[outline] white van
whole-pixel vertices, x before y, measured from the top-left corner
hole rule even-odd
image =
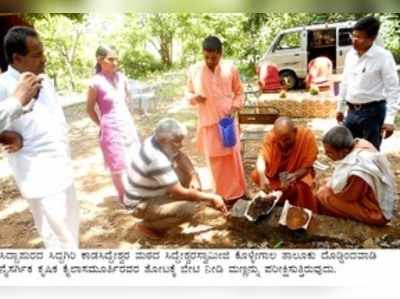
[[[320,56],[326,56],[332,61],[334,73],[340,74],[343,70],[344,61],[346,54],[352,47],[351,32],[355,22],[351,21],[348,22],[313,25],[309,26],[292,28],[281,32],[276,36],[267,52],[266,52],[259,63],[266,61],[277,65],[282,80],[289,89],[296,87],[300,82],[306,78],[307,72],[307,64],[313,59]]]

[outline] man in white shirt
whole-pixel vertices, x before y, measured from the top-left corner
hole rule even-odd
[[[17,85],[14,94],[5,100],[0,103],[0,133],[11,124],[12,120],[16,119],[24,113],[23,107],[25,107],[30,103],[32,99],[37,93],[40,87],[40,79],[32,73],[27,72],[22,74],[20,80]],[[2,98],[5,96],[0,94],[0,97]]]
[[[378,150],[382,141],[382,137],[387,138],[393,134],[394,129],[394,121],[398,106],[399,88],[399,80],[396,69],[396,65],[392,54],[388,51],[374,43],[379,31],[380,23],[377,19],[371,16],[367,16],[359,20],[353,27],[352,38],[353,47],[346,56],[340,99],[337,106],[337,114],[336,118],[339,123],[344,120],[344,124],[352,133],[354,138],[363,138],[371,142]],[[346,119],[344,119],[344,113],[347,107],[348,111]]]
[[[12,27],[4,38],[4,47],[7,60],[9,64],[7,71],[0,75],[0,104],[9,100],[16,91],[17,84],[25,72],[30,72],[35,80],[32,87],[37,93],[38,89],[37,83],[41,86],[40,91],[33,101],[33,105],[24,113],[10,122],[5,130],[18,134],[22,138],[15,138],[16,142],[20,142],[8,156],[9,163],[17,185],[22,195],[28,201],[36,227],[44,242],[46,249],[71,249],[78,248],[79,241],[79,203],[77,199],[73,179],[69,145],[67,137],[67,126],[61,106],[57,101],[56,91],[50,79],[43,74],[46,61],[42,44],[36,31],[27,27]]]

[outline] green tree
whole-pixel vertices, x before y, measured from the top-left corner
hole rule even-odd
[[[117,47],[121,61],[121,67],[125,74],[132,78],[136,78],[137,79],[146,77],[153,73],[160,71],[163,67],[162,63],[148,50],[151,33],[147,27],[147,16],[144,14],[127,14],[125,16],[123,29],[119,32],[115,32],[110,38],[115,46]]]
[[[59,89],[82,90],[85,85],[85,81],[92,73],[95,62],[94,51],[100,43],[113,44],[118,50],[122,70],[131,78],[145,78],[155,73],[165,71],[174,67],[185,68],[194,62],[202,59],[201,41],[208,35],[217,35],[224,43],[224,57],[236,61],[242,76],[247,80],[253,78],[257,63],[277,34],[282,30],[293,27],[321,23],[329,23],[356,20],[365,15],[364,13],[154,13],[150,14],[133,13],[131,14],[100,15],[92,14],[25,14],[24,17],[36,27],[44,40],[48,58],[47,71],[57,82]],[[386,47],[392,51],[399,62],[400,55],[400,13],[375,13],[382,21],[382,33]]]
[[[42,16],[35,16],[34,21],[35,28],[38,30],[45,45],[47,57],[47,72],[53,78],[60,89],[78,90],[82,89],[81,78],[84,74],[86,77],[90,67],[88,58],[83,55],[85,52],[85,18],[82,19],[70,18],[61,14],[49,14]]]
[[[154,13],[152,14],[147,14],[144,16],[145,20],[144,21],[149,27],[150,35],[149,42],[152,43],[159,53],[163,65],[164,65],[168,68],[172,66],[173,52],[173,42],[177,27],[177,14],[169,13]]]
[[[393,54],[397,63],[400,63],[400,13],[389,13],[381,15],[381,19],[383,24],[382,33],[386,48],[390,50]]]

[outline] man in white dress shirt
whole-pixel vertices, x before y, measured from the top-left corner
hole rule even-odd
[[[27,109],[23,109],[25,113],[14,115],[6,128],[8,134],[15,134],[13,147],[8,157],[9,163],[17,185],[23,197],[27,199],[37,229],[44,242],[46,249],[71,249],[78,248],[79,240],[79,203],[77,199],[73,179],[69,145],[67,137],[67,126],[61,105],[57,100],[57,95],[51,80],[43,74],[46,61],[42,44],[36,31],[27,27],[12,27],[4,38],[4,49],[9,66],[7,71],[0,75],[0,105],[11,99],[15,95],[18,82],[28,73],[33,79],[31,83],[34,91],[38,92]]]
[[[337,114],[336,118],[339,123],[344,120],[344,125],[352,132],[354,138],[363,138],[369,141],[379,150],[382,141],[382,137],[386,138],[392,135],[395,128],[394,123],[395,116],[398,108],[399,86],[399,80],[396,69],[396,65],[392,54],[388,51],[374,43],[379,31],[380,23],[377,19],[371,16],[367,16],[359,20],[353,27],[352,38],[353,49],[350,50],[346,57],[340,96],[340,100],[337,106]],[[347,117],[344,119],[344,113],[347,107]]]
[[[20,80],[17,85],[14,94],[9,97],[5,100],[0,103],[0,134],[5,128],[9,127],[12,121],[20,116],[24,113],[23,107],[26,107],[37,93],[40,86],[40,79],[32,73],[27,72],[22,74]]]

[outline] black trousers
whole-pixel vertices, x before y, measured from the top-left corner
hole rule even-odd
[[[346,126],[352,133],[354,138],[362,138],[367,140],[370,142],[379,150],[382,140],[382,128],[386,114],[386,101],[384,100],[375,102],[369,103],[362,105],[355,105],[348,103],[349,108],[347,116],[344,122],[344,126]]]

